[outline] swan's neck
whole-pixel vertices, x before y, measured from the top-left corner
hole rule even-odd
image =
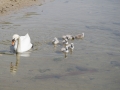
[[[17,47],[16,52],[19,52],[21,48],[20,46],[21,44],[20,38],[18,38],[17,41]]]

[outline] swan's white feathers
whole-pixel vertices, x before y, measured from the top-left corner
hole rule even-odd
[[[15,49],[15,51],[22,53],[21,52],[24,52],[30,50],[32,46],[29,34],[27,34],[25,36],[20,36],[16,34],[14,35],[13,35],[13,39],[15,39],[16,41],[15,41],[14,49]],[[16,37],[18,37],[19,36],[19,40],[16,40]],[[18,42],[19,41],[19,42]]]

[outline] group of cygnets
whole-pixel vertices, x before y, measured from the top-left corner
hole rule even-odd
[[[68,41],[70,40],[79,39],[83,39],[84,37],[84,33],[80,34],[79,34],[75,36],[71,35],[66,35],[62,36],[63,41],[62,42],[65,47],[61,48],[61,52],[65,53],[65,57],[66,55],[70,50],[72,52],[74,49],[74,43],[70,43],[69,45]],[[55,37],[52,41],[53,45],[55,46],[60,43],[58,39]]]

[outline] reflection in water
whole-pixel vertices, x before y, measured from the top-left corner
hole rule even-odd
[[[18,67],[20,59],[20,56],[27,57],[31,56],[30,55],[29,53],[31,52],[26,52],[24,53],[17,53],[16,56],[16,62],[14,66],[13,62],[11,62],[10,67],[10,72],[13,74],[17,72]]]
[[[10,65],[10,72],[12,73],[16,73],[20,59],[20,55],[18,54],[16,54],[16,62],[14,66],[12,61]]]
[[[22,53],[19,53],[20,56],[25,57],[29,57],[30,55],[30,51]]]
[[[65,54],[64,57],[67,58],[67,53],[63,53]]]
[[[79,66],[77,66],[73,68],[68,68],[66,72],[66,73],[57,74],[43,75],[37,75],[33,78],[37,80],[42,79],[47,79],[54,78],[59,79],[63,77],[73,76],[83,74],[89,73],[93,73],[98,72],[98,70],[93,68],[87,68]],[[95,78],[90,78],[91,80]],[[48,70],[49,70],[49,69],[48,68]]]

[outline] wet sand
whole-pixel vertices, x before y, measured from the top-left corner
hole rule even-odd
[[[21,10],[19,9],[23,8],[35,5],[41,5],[46,1],[44,0],[0,0],[0,15],[4,15],[9,14],[16,11]]]
[[[40,6],[35,6],[19,10],[15,13],[8,15],[4,17],[0,18],[0,69],[0,90],[34,90],[78,90],[120,90],[120,77],[119,79],[120,71],[120,28],[120,15],[119,17],[120,12],[119,7],[120,9],[120,2],[117,0],[112,1],[112,0],[105,1],[103,0],[99,1],[99,0],[94,1],[88,0],[56,0]],[[34,47],[32,50],[21,55],[17,55],[9,52],[10,50],[12,35],[17,32],[20,35],[24,35],[28,32],[34,45]],[[85,38],[76,40],[69,41],[69,43],[73,42],[75,46],[73,53],[68,53],[67,58],[65,58],[63,53],[59,52],[63,45],[58,45],[55,49],[51,42],[55,36],[56,37],[59,38],[60,42],[62,42],[61,35],[70,34],[75,35],[83,32],[85,33]],[[26,54],[30,57],[25,57]]]

